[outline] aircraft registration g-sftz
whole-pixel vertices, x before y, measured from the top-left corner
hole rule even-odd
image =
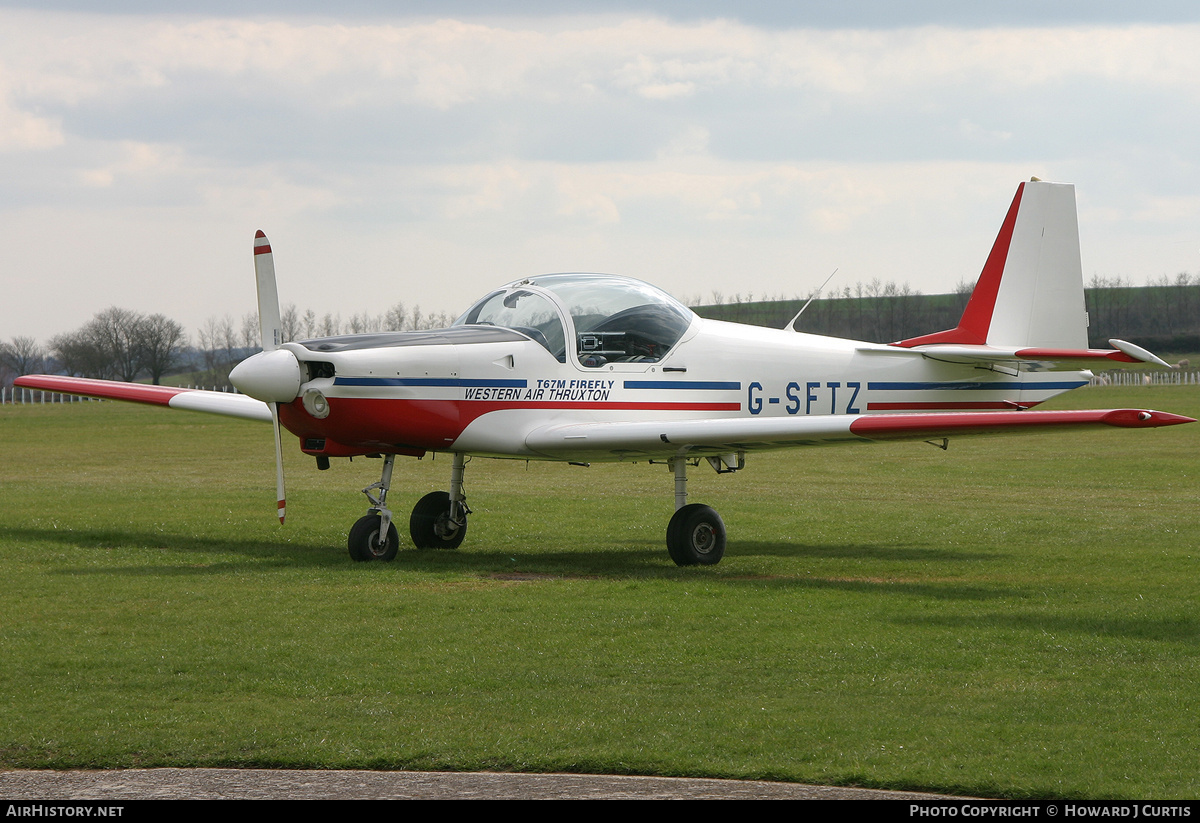
[[[687,470],[704,460],[719,473],[741,470],[748,453],[774,448],[888,440],[942,441],[955,436],[1045,428],[1104,425],[1142,429],[1194,421],[1190,418],[1148,410],[1029,411],[1050,397],[1087,384],[1090,364],[1163,361],[1139,347],[1114,339],[1111,350],[1088,349],[1074,187],[1035,180],[1020,185],[957,328],[886,345],[831,338],[702,319],[664,292],[643,282],[605,274],[552,274],[513,282],[481,298],[447,329],[343,336],[283,343],[271,247],[260,230],[254,246],[263,351],[238,364],[230,378],[242,395],[42,375],[19,378],[18,386],[275,421],[279,520],[285,515],[279,425],[291,431],[323,470],[333,457],[383,456],[381,480],[364,490],[371,507],[349,532],[348,551],[355,560],[393,559],[400,543],[387,501],[396,455],[452,454],[450,489],[426,494],[410,513],[409,534],[417,548],[456,548],[465,536],[470,512],[462,489],[467,456],[566,461],[663,461],[673,470],[675,506],[665,537],[671,558],[680,565],[717,563],[725,553],[726,535],[721,517],[709,506],[687,502]]]

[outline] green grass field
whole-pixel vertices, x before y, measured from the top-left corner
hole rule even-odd
[[[1199,426],[954,440],[946,452],[920,443],[814,449],[749,456],[745,472],[720,478],[706,468],[690,472],[690,500],[712,504],[724,515],[731,539],[721,566],[676,568],[667,557],[663,535],[673,504],[671,476],[663,465],[571,466],[476,459],[467,466],[467,491],[474,514],[464,547],[456,552],[403,551],[392,564],[355,564],[345,554],[345,532],[366,507],[359,489],[378,479],[379,460],[338,461],[322,474],[290,444],[288,526],[276,523],[270,427],[254,423],[112,403],[0,408],[0,688],[0,768],[199,766],[555,771],[760,778],[1012,797],[1194,798],[1200,794],[1200,615]],[[1148,406],[1200,417],[1200,389],[1179,387],[1153,390],[1083,389],[1055,402],[1056,407]],[[391,503],[403,515],[424,492],[447,486],[449,459],[398,462]]]

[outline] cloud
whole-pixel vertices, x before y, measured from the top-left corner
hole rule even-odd
[[[281,249],[306,247],[287,273],[301,294],[329,292],[321,266],[391,272],[382,282],[399,289],[400,271],[426,271],[403,284],[427,309],[448,310],[498,281],[548,268],[600,268],[642,274],[676,290],[729,288],[730,277],[761,293],[800,266],[818,282],[837,264],[849,278],[895,277],[927,291],[950,288],[975,272],[1014,185],[1030,175],[1076,179],[1091,200],[1102,265],[1196,268],[1173,250],[1200,246],[1179,236],[1196,223],[1200,168],[1193,160],[1200,68],[1200,27],[1193,24],[850,28],[787,28],[695,16],[678,20],[635,13],[450,19],[364,16],[341,22],[316,17],[50,13],[0,9],[0,171],[6,182],[5,266],[46,282],[111,258],[111,272],[145,265],[109,248],[125,221],[179,242],[191,231],[200,237],[180,265],[201,282],[217,263],[202,259],[205,242],[241,246],[246,226],[276,228]],[[58,249],[53,272],[27,238],[42,221],[71,231],[82,247]],[[336,287],[327,308],[348,315],[363,310],[360,295]],[[1171,242],[1139,243],[1127,233],[1157,222]],[[10,326],[41,310],[31,302],[4,308]],[[205,312],[217,304],[188,293],[187,308]],[[22,328],[38,336],[65,329]]]
[[[64,140],[61,125],[57,118],[47,118],[28,111],[23,111],[16,100],[9,72],[0,64],[0,153],[16,151],[41,151],[59,146]]]

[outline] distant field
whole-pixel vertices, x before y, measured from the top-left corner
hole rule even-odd
[[[0,407],[0,689],[0,768],[99,768],[167,765],[554,771],[759,778],[1013,797],[1197,798],[1200,655],[1200,426],[951,441],[948,452],[914,443],[753,454],[739,475],[692,471],[691,498],[721,510],[731,534],[726,559],[717,567],[676,568],[667,557],[663,536],[674,498],[665,466],[573,466],[478,460],[468,464],[467,490],[474,515],[464,547],[456,552],[403,551],[393,564],[355,564],[346,556],[345,533],[366,506],[359,489],[378,479],[379,460],[339,461],[321,474],[289,444],[289,525],[276,524],[269,425],[111,403]],[[1200,417],[1200,387],[1080,390],[1052,404],[1057,407],[1147,406]],[[400,461],[391,502],[403,516],[421,494],[447,485],[449,459]]]

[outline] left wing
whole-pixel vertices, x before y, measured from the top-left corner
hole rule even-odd
[[[15,386],[51,392],[164,406],[175,409],[205,412],[266,422],[271,422],[272,416],[267,404],[241,394],[130,383],[115,381],[47,375],[25,375],[14,380]]]
[[[549,457],[589,456],[672,456],[684,453],[725,453],[833,443],[937,439],[955,436],[1022,432],[1031,430],[1075,428],[1102,425],[1130,428],[1149,428],[1195,422],[1193,418],[1151,410],[1117,409],[1107,410],[1021,411],[812,416],[664,421],[604,422],[557,425],[538,428],[527,434],[526,445],[533,451]]]

